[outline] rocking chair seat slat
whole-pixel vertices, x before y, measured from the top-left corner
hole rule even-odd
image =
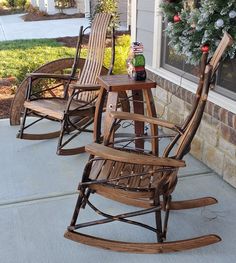
[[[24,106],[43,115],[45,115],[49,116],[58,120],[62,120],[64,116],[64,112],[65,112],[68,101],[64,99],[58,99],[44,99],[29,101],[25,101]],[[85,104],[82,102],[76,101],[72,101],[71,105],[70,106],[70,110],[72,111],[79,107],[83,106]],[[87,111],[91,113],[94,109],[95,105],[88,105],[90,106],[85,106],[83,109],[85,115]],[[81,115],[83,115],[81,111],[81,108],[80,111]]]

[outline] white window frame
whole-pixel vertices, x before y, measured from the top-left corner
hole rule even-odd
[[[197,84],[180,76],[161,67],[161,56],[162,34],[162,18],[163,14],[159,4],[163,1],[161,0],[155,0],[154,21],[153,47],[153,52],[152,65],[146,65],[146,68],[153,73],[158,75],[163,78],[168,80],[177,85],[179,85],[183,88],[194,93],[195,93],[197,88]],[[208,97],[209,101],[223,108],[236,114],[236,102],[233,100],[218,93],[213,90],[211,90]],[[132,7],[131,12],[131,40],[136,41],[136,35],[137,27],[136,29],[137,21],[137,0],[132,0],[131,3]]]

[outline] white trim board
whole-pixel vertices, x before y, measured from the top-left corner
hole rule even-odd
[[[131,40],[132,42],[136,41],[136,32],[137,28],[136,30],[137,22],[137,0],[131,0]]]
[[[177,85],[179,85],[183,88],[192,92],[195,93],[197,88],[197,84],[185,79],[180,76],[169,71],[163,68],[155,69],[147,65],[146,68],[150,71],[159,76],[166,79],[171,82]],[[217,105],[235,114],[236,114],[236,102],[218,93],[213,90],[211,90],[208,97],[208,100]]]

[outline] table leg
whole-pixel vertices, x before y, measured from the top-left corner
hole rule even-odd
[[[147,116],[153,117],[157,117],[156,112],[155,105],[151,89],[144,89],[143,92],[144,98],[146,102],[147,112]],[[159,151],[158,138],[153,138],[151,142],[152,146],[152,153],[158,156]],[[150,125],[151,129],[151,136],[157,136],[158,134],[158,126],[153,124]]]
[[[104,143],[106,144],[110,141],[114,141],[114,139],[110,134],[110,130],[113,123],[113,119],[110,115],[109,113],[112,111],[116,111],[117,110],[118,96],[118,92],[109,92],[107,98],[107,103],[105,116],[104,125]],[[114,134],[113,135],[114,137]]]
[[[104,104],[107,92],[106,89],[101,87],[96,104],[95,114],[94,117],[94,131],[93,135],[94,139],[94,142],[100,143],[101,141],[101,131],[102,115]]]
[[[141,114],[142,114],[143,116],[144,112],[143,95],[142,90],[134,90],[132,91],[133,99],[133,107],[134,113]],[[138,135],[143,135],[144,133],[144,124],[145,123],[136,121],[135,124],[135,134]],[[142,139],[138,139],[140,140],[136,140],[135,143],[136,148],[144,149],[144,140]]]

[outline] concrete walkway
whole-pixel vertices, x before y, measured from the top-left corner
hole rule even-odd
[[[78,156],[59,156],[55,155],[57,140],[35,141],[18,140],[14,137],[19,127],[9,127],[9,120],[0,120],[0,144],[1,148],[0,159],[0,251],[0,262],[7,263],[75,263],[82,262],[91,263],[95,261],[99,263],[144,263],[180,263],[184,262],[197,263],[231,263],[236,261],[235,239],[236,219],[236,191],[206,166],[189,155],[186,157],[187,167],[180,172],[179,182],[173,196],[174,200],[179,200],[209,196],[215,196],[219,200],[218,204],[204,208],[171,212],[168,236],[168,240],[172,240],[189,238],[214,232],[222,237],[222,242],[211,246],[198,249],[169,254],[151,255],[141,255],[113,252],[78,244],[63,238],[63,234],[71,218],[77,196],[75,190],[80,180],[85,163],[89,157],[86,153]],[[118,223],[91,228],[90,231],[95,234],[104,234],[108,238],[155,242],[155,235],[143,229]],[[97,196],[92,198],[96,204],[105,206],[108,213],[119,214],[136,208],[121,205]],[[87,143],[92,141],[91,135],[82,135],[76,143]],[[55,124],[48,124],[44,122],[38,127],[37,132],[43,129],[55,129]],[[94,213],[89,210],[84,213],[83,219],[94,220]],[[141,218],[147,223],[154,224],[154,215]],[[124,230],[121,234],[120,229]]]
[[[26,22],[21,18],[22,14],[18,14],[14,15],[0,16],[0,41],[12,40],[23,39],[30,39],[49,38],[53,38],[69,36],[77,36],[79,33],[80,26],[85,26],[85,27],[89,25],[89,20],[86,18],[61,19],[55,20],[51,20],[30,22]]]

